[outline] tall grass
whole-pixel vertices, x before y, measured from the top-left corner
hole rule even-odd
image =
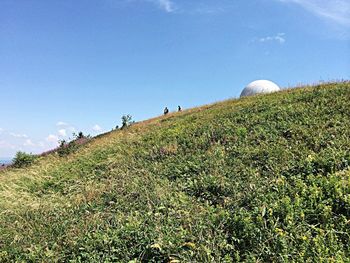
[[[313,262],[347,261],[350,256],[349,242],[350,234],[350,173],[348,169],[350,161],[350,83],[331,83],[312,87],[285,91],[278,93],[223,102],[151,119],[94,139],[67,156],[52,154],[39,158],[35,164],[24,169],[10,169],[0,172],[0,261],[47,262],[232,262],[242,261]]]

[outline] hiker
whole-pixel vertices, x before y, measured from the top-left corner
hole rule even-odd
[[[169,112],[169,110],[166,106],[164,110],[164,115],[167,115]]]
[[[178,106],[178,112],[181,112],[182,110],[181,106]]]

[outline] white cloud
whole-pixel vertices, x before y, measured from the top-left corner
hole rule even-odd
[[[67,136],[67,133],[65,129],[60,129],[58,132],[59,136],[63,137]]]
[[[61,121],[60,121],[56,123],[56,126],[69,126],[69,124],[65,122]]]
[[[92,127],[92,128],[95,132],[99,132],[102,131],[102,128],[97,124]]]
[[[17,138],[27,138],[29,137],[25,134],[17,134],[12,132],[8,134],[10,134],[10,136]]]
[[[57,126],[61,129],[58,132],[60,136],[64,136],[63,137],[67,135],[68,131],[74,133],[72,132],[76,132],[76,131],[75,127],[66,122],[60,121],[56,123],[56,127]],[[64,129],[65,131],[65,132],[63,131]]]
[[[224,7],[210,6],[204,6],[202,5],[197,7],[192,11],[189,12],[193,14],[208,15],[213,15],[222,13],[228,10]]]
[[[148,2],[158,6],[159,8],[168,13],[171,13],[175,11],[175,3],[171,0],[127,0],[131,2],[134,1],[139,1]]]
[[[281,44],[284,44],[286,42],[285,33],[278,33],[277,35],[273,36],[269,36],[263,37],[259,39],[259,42],[273,42],[271,41],[277,42]]]
[[[0,148],[5,149],[12,149],[12,150],[16,149],[15,145],[14,145],[3,140],[1,141],[0,142]]]
[[[27,139],[23,144],[23,146],[35,146],[35,144],[29,139]]]
[[[175,11],[175,7],[173,2],[170,0],[152,0],[152,1],[157,3],[158,4],[160,8],[169,13],[173,12]]]
[[[350,26],[350,0],[278,0],[281,2],[298,4],[307,10],[321,17],[335,22],[346,26]]]
[[[51,142],[57,143],[59,139],[58,136],[51,134],[46,138],[46,141]]]

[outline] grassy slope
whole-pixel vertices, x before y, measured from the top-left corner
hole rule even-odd
[[[350,83],[338,83],[219,103],[139,123],[125,130],[113,132],[92,141],[75,153],[67,157],[49,156],[43,158],[28,169],[11,169],[0,172],[0,261],[52,262],[56,261],[125,262],[136,260],[159,262],[218,262],[245,261],[316,261],[350,261],[350,184],[348,167],[350,162]]]

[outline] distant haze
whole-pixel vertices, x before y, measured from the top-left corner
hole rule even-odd
[[[0,165],[5,164],[10,164],[12,161],[12,159],[10,158],[0,158]]]

